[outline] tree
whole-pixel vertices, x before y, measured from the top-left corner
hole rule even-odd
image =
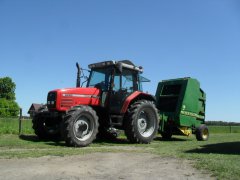
[[[5,78],[0,78],[0,98],[4,98],[8,100],[13,100],[17,99],[15,97],[15,92],[16,86],[15,84],[10,77],[3,77]]]
[[[17,116],[19,113],[19,107],[17,103],[16,101],[15,103],[15,92],[16,86],[15,84],[10,77],[3,77],[5,78],[0,78],[0,116],[5,117],[13,116]]]
[[[19,108],[18,104],[14,101],[12,100],[8,100],[4,98],[1,98],[0,101],[0,117],[14,117],[18,115],[19,113]]]

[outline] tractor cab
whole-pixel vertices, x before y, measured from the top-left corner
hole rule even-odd
[[[88,66],[91,70],[87,87],[98,87],[103,90],[109,90],[107,91],[115,90],[113,91],[123,90],[131,93],[131,92],[135,91],[142,90],[141,81],[142,79],[146,80],[147,79],[140,76],[140,75],[143,71],[142,67],[138,67],[134,65],[131,61],[127,60],[122,60],[124,61],[108,61],[92,64]]]
[[[88,80],[87,87],[92,88],[97,88],[101,90],[101,107],[108,107],[111,114],[120,114],[123,105],[127,97],[128,97],[133,93],[137,91],[142,92],[142,82],[149,82],[148,78],[145,78],[140,75],[143,71],[142,67],[138,67],[134,65],[131,61],[127,60],[121,61],[107,61],[88,65],[91,70],[90,75]]]

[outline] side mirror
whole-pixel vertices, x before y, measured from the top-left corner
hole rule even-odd
[[[122,73],[123,69],[122,64],[123,63],[117,62],[116,67],[118,72],[121,73]]]

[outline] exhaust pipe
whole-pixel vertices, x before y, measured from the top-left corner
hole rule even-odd
[[[76,65],[77,69],[77,76],[76,87],[80,87],[80,78],[81,74],[80,67],[77,61]]]

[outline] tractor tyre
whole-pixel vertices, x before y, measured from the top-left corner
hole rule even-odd
[[[155,105],[152,101],[144,100],[139,100],[132,104],[128,110],[127,120],[126,118],[125,120],[124,127],[127,138],[131,143],[150,143],[156,135],[159,126],[157,109],[156,109]]]
[[[196,139],[199,141],[207,141],[209,137],[209,131],[206,125],[204,124],[200,125],[196,130]]]
[[[35,133],[41,141],[42,140],[60,140],[60,133],[59,129],[60,129],[58,124],[48,124],[51,120],[44,116],[45,112],[48,111],[47,108],[41,108],[34,116],[32,122],[32,128],[33,128]]]
[[[97,132],[98,134],[98,128],[99,124],[98,121],[98,117],[95,111],[89,106],[77,106],[68,111],[66,115],[62,124],[62,131],[61,129],[62,136],[68,146],[80,147],[84,147],[89,145],[96,137]]]

